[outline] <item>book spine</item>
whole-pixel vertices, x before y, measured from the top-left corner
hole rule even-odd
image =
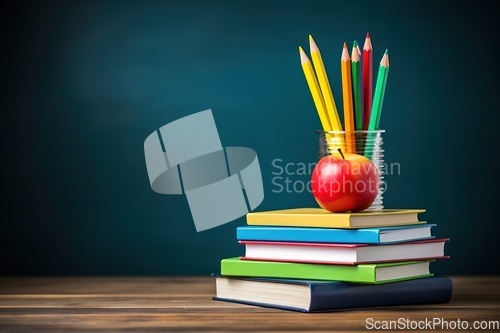
[[[375,276],[375,265],[364,265],[352,266],[338,265],[316,264],[303,264],[280,262],[254,261],[252,260],[227,260],[223,259],[221,263],[221,275],[226,276],[261,277],[280,278],[305,279],[335,281],[341,281],[363,283],[376,283]]]
[[[349,229],[352,228],[350,217],[349,215],[343,216],[336,216],[335,220],[332,220],[331,216],[327,216],[315,217],[314,219],[301,216],[281,216],[275,215],[271,216],[253,215],[250,212],[246,217],[247,225],[266,226],[277,226],[300,227],[308,227],[331,228],[345,228]]]
[[[330,230],[324,229],[294,228],[281,227],[237,227],[237,240],[244,240],[278,241],[301,242],[314,242],[337,243],[353,243],[376,244],[380,244],[380,234],[379,230],[370,230],[356,231],[337,229]]]
[[[374,285],[352,284],[348,283],[332,285],[311,284],[311,302],[309,311],[314,312],[332,310],[387,306],[408,305],[429,304],[446,303],[450,301],[452,294],[452,281],[449,277],[441,276],[435,276],[385,284]]]

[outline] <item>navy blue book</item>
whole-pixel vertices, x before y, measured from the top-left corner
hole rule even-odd
[[[341,282],[259,278],[240,278],[220,276],[216,276],[216,296],[212,299],[224,301],[303,312],[327,312],[365,308],[405,305],[415,305],[445,303],[450,301],[452,294],[452,279],[445,276],[436,276],[378,285],[371,285]]]
[[[352,229],[324,228],[296,227],[268,226],[242,226],[237,228],[237,240],[243,240],[274,241],[293,242],[342,243],[371,244],[387,244],[434,238],[431,235],[431,228],[436,224],[420,224],[420,225],[374,228]]]

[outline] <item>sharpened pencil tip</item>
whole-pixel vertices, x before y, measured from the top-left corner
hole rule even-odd
[[[356,46],[357,47],[355,47],[359,55],[360,57],[361,55],[362,54],[359,46],[359,43],[356,41],[355,40]]]
[[[380,63],[381,66],[385,67],[389,67],[389,58],[387,50],[386,51],[384,54]]]
[[[319,49],[316,44],[314,40],[310,34],[309,36],[310,48],[310,52],[318,52],[319,50]]]
[[[358,41],[354,40],[353,45],[354,48],[358,47],[357,46],[357,42]]]
[[[352,49],[351,58],[352,62],[359,62],[360,60],[360,56],[359,49],[355,41]]]
[[[368,51],[372,50],[371,38],[370,37],[368,32],[367,35],[367,36],[364,43],[363,50],[367,50]]]
[[[346,43],[344,43],[344,45],[341,58],[342,61],[349,61],[351,60],[349,54],[349,52],[347,48]]]
[[[299,50],[301,62],[303,64],[309,62],[309,60],[306,54],[302,48],[303,47],[299,46]]]
[[[388,55],[388,49],[386,49],[384,53],[386,55]]]

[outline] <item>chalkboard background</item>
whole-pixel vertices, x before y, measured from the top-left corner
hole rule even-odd
[[[79,275],[207,275],[218,270],[219,259],[244,253],[235,240],[235,227],[245,224],[244,218],[197,234],[185,197],[160,195],[150,189],[143,153],[143,141],[152,131],[176,119],[211,108],[224,146],[248,146],[258,153],[266,194],[260,210],[316,205],[312,195],[302,188],[310,176],[296,174],[300,165],[316,162],[319,122],[300,67],[298,45],[308,50],[308,34],[312,34],[320,47],[339,107],[341,102],[339,61],[343,42],[363,41],[367,31],[372,35],[375,65],[388,47],[391,65],[381,125],[385,130],[386,161],[400,165],[387,178],[386,207],[428,209],[422,218],[437,225],[434,234],[451,238],[445,249],[452,259],[433,264],[433,272],[448,274],[500,274],[498,262],[500,221],[496,213],[499,199],[498,155],[499,27],[491,5],[479,0],[462,7],[453,1],[349,1],[343,2],[310,1],[299,3],[284,1],[182,1],[143,1],[35,2],[17,2],[1,7],[0,55],[2,162],[2,209],[0,227],[0,274]],[[291,175],[275,174],[288,164]],[[279,191],[288,178],[291,191]]]

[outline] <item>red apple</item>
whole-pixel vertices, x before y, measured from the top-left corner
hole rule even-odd
[[[329,211],[338,213],[351,211],[352,212],[361,211],[368,208],[374,201],[379,191],[379,174],[374,164],[367,158],[361,155],[355,154],[344,154],[340,153],[326,156],[319,161],[315,167],[312,174],[311,185],[313,194],[316,200],[321,207]]]

